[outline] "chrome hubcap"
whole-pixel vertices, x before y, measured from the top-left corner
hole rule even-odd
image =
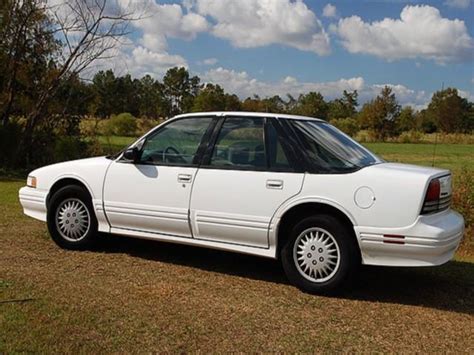
[[[301,233],[296,240],[294,245],[293,254],[294,261],[297,268],[301,275],[310,281],[319,283],[324,282],[332,278],[339,268],[340,260],[340,252],[339,247],[335,239],[330,233],[323,229],[314,227],[306,230]]]
[[[89,229],[90,223],[90,217],[88,209],[82,201],[75,198],[71,198],[63,201],[58,207],[56,211],[56,223],[57,229],[63,238],[72,242],[77,242],[84,238]]]

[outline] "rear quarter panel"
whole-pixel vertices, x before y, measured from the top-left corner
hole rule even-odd
[[[353,173],[345,174],[306,174],[303,187],[301,193],[282,207],[276,217],[283,215],[284,211],[300,202],[317,202],[326,203],[338,208],[348,216],[356,226],[366,226],[392,228],[408,226],[415,222],[419,214],[428,183],[433,177],[449,174],[447,170],[432,169],[400,164],[383,163],[379,165],[367,167]],[[374,199],[370,207],[362,208],[356,203],[355,196],[357,190],[365,187],[373,192]]]

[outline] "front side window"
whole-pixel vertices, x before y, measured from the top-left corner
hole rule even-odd
[[[186,118],[175,121],[168,124],[151,135],[145,141],[141,150],[141,162],[151,164],[190,165],[194,165],[194,159],[197,153],[198,148],[207,129],[212,120],[212,117],[198,117],[196,118]]]
[[[294,129],[297,136],[301,143],[305,153],[309,160],[312,168],[317,172],[326,173],[348,172],[357,170],[366,166],[383,162],[382,160],[333,126],[327,123],[313,120],[288,120],[289,124]]]
[[[264,138],[264,120],[261,118],[243,118],[227,117],[222,126],[211,157],[210,165],[216,167],[263,170],[267,168],[266,160]]]

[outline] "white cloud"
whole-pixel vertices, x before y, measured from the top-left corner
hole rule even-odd
[[[360,90],[364,85],[364,80],[360,77],[348,79],[342,79],[332,82],[300,82],[295,78],[288,76],[279,82],[275,83],[264,82],[250,77],[246,71],[239,72],[221,67],[207,71],[202,77],[202,81],[216,83],[220,85],[227,91],[234,93],[243,98],[257,94],[263,97],[277,95],[284,97],[288,94],[295,96],[312,91],[320,91],[325,97],[334,98],[339,96],[344,89],[349,90]]]
[[[328,18],[337,17],[337,11],[336,6],[333,5],[329,3],[328,4],[327,3],[323,9],[323,16]]]
[[[130,37],[129,42],[118,49],[118,53],[113,60],[108,63],[101,63],[102,67],[113,68],[118,74],[129,73],[136,78],[147,74],[159,78],[170,68],[176,66],[188,68],[187,61],[182,56],[168,53],[168,38],[179,38],[185,40],[193,40],[199,33],[208,31],[209,25],[206,19],[201,15],[188,11],[179,4],[159,4],[154,0],[144,0],[139,2],[132,0],[117,0],[122,9],[138,9],[144,15],[130,24],[139,30],[139,38]]]
[[[367,85],[362,77],[344,78],[335,81],[317,82],[300,82],[295,77],[288,76],[275,83],[260,81],[251,77],[244,71],[240,72],[219,67],[208,71],[201,76],[203,82],[211,82],[221,85],[226,91],[237,94],[242,99],[252,96],[256,94],[262,97],[267,97],[275,95],[279,95],[284,99],[288,93],[297,98],[298,95],[314,91],[320,92],[327,100],[335,99],[342,95],[343,90],[353,91],[357,90],[359,94],[359,103],[362,104],[373,98],[380,93],[381,89],[386,85],[390,86],[396,95],[400,103],[404,105],[408,104],[417,109],[425,108],[431,96],[424,91],[417,91],[410,89],[403,85],[383,84],[379,84]]]
[[[198,65],[205,65],[209,66],[217,64],[218,60],[217,58],[208,58],[197,62]]]
[[[402,11],[399,19],[386,18],[381,21],[367,23],[357,16],[340,19],[338,25],[332,27],[342,40],[342,44],[350,53],[362,53],[371,54],[389,60],[395,60],[405,58],[422,58],[431,59],[439,63],[455,61],[473,60],[474,42],[469,34],[464,21],[456,19],[452,20],[442,17],[438,9],[434,7],[424,5],[422,6],[406,6]]]
[[[468,8],[470,4],[470,0],[447,0],[443,3],[447,6],[451,7],[464,9]]]
[[[400,84],[393,84],[387,83],[385,84],[375,84],[371,85],[363,90],[361,97],[362,101],[367,101],[376,97],[380,93],[382,89],[386,86],[390,87],[395,95],[400,104],[404,105],[409,105],[418,110],[425,108],[428,104],[431,98],[431,94],[426,93],[424,90],[416,91],[405,86]]]
[[[466,91],[458,89],[458,95],[463,98],[467,99],[469,101],[474,102],[474,93],[473,95],[470,91]]]
[[[188,68],[186,60],[182,56],[170,54],[166,51],[156,52],[150,50],[140,45],[137,46],[129,42],[116,49],[112,59],[100,61],[94,65],[93,72],[100,70],[112,69],[116,76],[121,76],[129,73],[132,77],[139,78],[145,75],[149,75],[156,78],[160,79],[168,69],[176,66]],[[92,72],[90,76],[94,74]]]
[[[217,37],[229,40],[235,47],[250,48],[278,44],[296,48],[300,50],[314,52],[320,55],[326,55],[330,53],[330,43],[329,38],[318,18],[302,1],[280,0],[196,0],[193,7],[200,15],[210,17],[213,22],[211,33]],[[185,5],[190,6],[189,0]]]
[[[140,76],[147,74],[154,76],[162,75],[165,71],[171,67],[177,66],[180,67],[188,67],[185,59],[178,55],[172,55],[165,52],[154,52],[140,46],[133,48],[127,64],[129,68],[132,72],[136,72]]]
[[[153,0],[145,0],[146,14],[139,20],[131,23],[142,31],[142,35],[140,42],[143,46],[150,50],[157,51],[164,51],[167,47],[167,38],[169,37],[190,40],[194,39],[198,33],[208,31],[208,21],[202,16],[195,13],[184,13],[180,4],[158,4]]]

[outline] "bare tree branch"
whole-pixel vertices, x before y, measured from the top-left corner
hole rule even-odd
[[[62,80],[72,77],[80,77],[80,74],[95,62],[113,57],[112,51],[120,46],[120,39],[126,36],[130,33],[129,27],[130,23],[143,18],[146,9],[132,8],[123,8],[117,0],[64,0],[62,3],[46,8],[54,22],[54,26],[51,30],[64,46],[58,61],[56,74],[40,95],[32,112],[28,117],[24,137],[24,144],[29,144],[35,127],[40,119],[47,104],[55,94]]]

